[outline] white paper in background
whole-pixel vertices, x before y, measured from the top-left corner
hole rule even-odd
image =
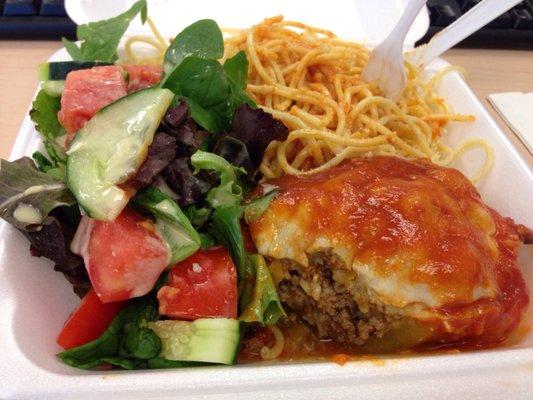
[[[488,96],[489,101],[500,115],[526,146],[533,155],[533,92],[529,93],[512,92],[502,93],[492,94]]]

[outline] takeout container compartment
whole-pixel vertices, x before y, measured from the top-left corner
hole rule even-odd
[[[55,339],[65,320],[79,302],[61,273],[53,271],[49,259],[30,257],[27,239],[6,223],[0,221],[0,397],[6,399],[65,399],[174,398],[223,399],[312,398],[417,399],[471,398],[498,399],[506,397],[529,399],[533,390],[533,334],[527,328],[533,321],[533,313],[529,311],[524,325],[506,346],[475,352],[424,353],[361,358],[342,366],[330,362],[286,363],[264,363],[226,367],[221,366],[167,370],[117,371],[82,371],[63,364],[53,356],[60,350]],[[161,25],[162,6],[170,7],[170,1],[150,1],[150,16],[173,35],[196,19],[213,17],[223,26],[249,26],[265,17],[281,13],[289,17],[334,30],[339,36],[375,42],[380,40],[393,25],[406,1],[331,0],[327,2],[274,1],[270,2],[197,0],[185,6],[173,6],[178,10]],[[530,211],[533,197],[533,173],[530,160],[525,160],[498,127],[458,73],[450,73],[437,88],[454,110],[476,116],[475,123],[451,123],[445,141],[456,145],[465,138],[480,137],[492,142],[495,152],[495,164],[489,176],[477,186],[488,205],[526,225],[533,226],[533,216]],[[27,115],[22,125],[10,158],[14,159],[30,154],[42,144]],[[117,8],[99,8],[112,2],[97,0],[76,2],[67,0],[66,5],[70,13],[76,7],[96,7],[99,19],[121,11]],[[482,153],[476,150],[468,154],[455,166],[469,176],[481,162]],[[526,280],[533,286],[533,262],[533,247],[525,246],[520,257]],[[411,33],[412,43],[427,30],[427,13],[423,11]],[[428,70],[428,75],[447,64],[438,59]],[[67,54],[63,48],[52,56],[51,60],[67,59]],[[116,1],[124,9],[133,1]]]

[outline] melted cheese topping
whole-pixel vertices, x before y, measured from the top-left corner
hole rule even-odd
[[[392,156],[355,159],[321,173],[301,177],[287,176],[267,182],[280,188],[280,193],[261,217],[250,225],[250,231],[259,253],[274,259],[290,258],[304,266],[308,264],[307,254],[330,248],[343,260],[348,270],[373,293],[381,303],[400,309],[404,314],[417,318],[446,320],[445,331],[461,330],[468,323],[463,317],[482,318],[483,309],[501,315],[513,311],[512,318],[505,317],[507,329],[518,322],[528,302],[526,287],[517,267],[515,252],[519,238],[515,225],[484,205],[472,184],[458,171],[437,166],[425,161],[409,162]],[[478,306],[489,301],[490,307]],[[475,310],[468,307],[476,303]],[[454,313],[461,309],[460,317]],[[507,297],[511,291],[513,299]]]

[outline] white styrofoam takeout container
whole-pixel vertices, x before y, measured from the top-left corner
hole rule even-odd
[[[531,399],[533,395],[533,332],[527,332],[507,346],[475,352],[435,354],[419,354],[407,356],[390,355],[379,359],[362,359],[342,366],[332,363],[265,364],[143,371],[85,371],[67,367],[53,356],[60,350],[55,339],[63,323],[79,301],[61,274],[52,270],[50,261],[30,256],[26,239],[2,220],[0,230],[0,399],[123,399],[187,398],[196,399],[276,399],[300,397],[306,399],[446,399],[450,398],[489,399]],[[202,18],[214,18],[223,26],[246,27],[266,17],[282,13],[288,17],[331,29],[343,37],[375,43],[385,36],[399,16],[407,0],[330,0],[326,2],[285,0],[257,2],[242,0],[198,0],[188,3],[150,0],[150,15],[162,26],[165,33],[174,34],[193,21]],[[491,141],[497,158],[491,173],[478,187],[486,202],[492,207],[526,225],[533,226],[533,215],[530,211],[533,194],[532,159],[523,159],[489,115],[461,77],[454,73],[444,79],[438,89],[455,111],[476,115],[476,122],[466,124],[452,123],[445,141],[455,145],[465,138],[481,137]],[[133,0],[112,1],[101,0],[67,1],[67,9],[77,22],[86,22],[84,15],[100,18],[115,14],[126,8]],[[11,154],[11,160],[30,154],[41,142],[30,120],[26,116]],[[523,249],[520,257],[528,283],[533,287],[533,248]],[[468,175],[480,164],[482,153],[471,152],[456,167]],[[411,46],[428,28],[427,12],[422,12],[407,40]],[[440,60],[430,66],[429,74],[447,64]],[[66,51],[61,50],[52,56],[53,60],[67,59]],[[525,323],[533,322],[531,312]]]

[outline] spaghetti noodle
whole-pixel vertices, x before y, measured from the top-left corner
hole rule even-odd
[[[247,91],[264,110],[285,123],[291,131],[285,142],[272,142],[265,153],[260,169],[266,179],[288,174],[299,175],[321,171],[339,164],[347,158],[374,155],[393,155],[411,159],[426,158],[442,166],[450,165],[454,159],[475,147],[484,148],[485,160],[482,167],[471,179],[477,181],[488,172],[493,162],[493,150],[483,139],[472,139],[453,149],[440,140],[449,121],[469,122],[474,120],[473,116],[453,113],[443,99],[436,94],[436,85],[448,73],[460,69],[453,67],[444,68],[426,82],[420,71],[406,61],[407,84],[400,100],[396,103],[382,96],[378,86],[361,80],[360,75],[369,57],[370,51],[361,44],[340,40],[332,32],[291,21],[286,21],[280,16],[265,20],[251,29],[226,31],[224,60],[243,50],[250,62]],[[131,45],[137,41],[143,41],[155,47],[159,54],[151,62],[162,63],[164,52],[168,44],[157,31],[153,23],[149,22],[155,38],[149,41],[143,37],[130,38],[126,46],[126,57],[135,60],[135,54]]]

